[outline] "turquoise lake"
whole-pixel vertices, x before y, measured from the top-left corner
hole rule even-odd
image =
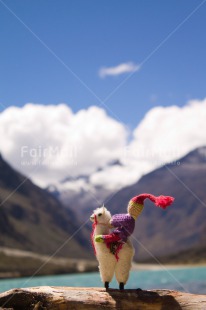
[[[128,282],[125,288],[130,289],[134,289],[138,288],[145,289],[170,289],[183,291],[198,294],[206,294],[206,267],[193,267],[193,268],[158,270],[150,270],[132,271]],[[0,280],[0,291],[2,292],[14,288],[23,287],[46,286],[68,286],[101,287],[103,286],[98,273],[86,273],[82,274],[71,274],[65,275],[45,276],[41,276],[32,278],[28,278],[8,279]],[[118,288],[118,286],[115,279],[110,283],[110,288]]]

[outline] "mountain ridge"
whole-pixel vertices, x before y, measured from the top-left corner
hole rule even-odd
[[[206,151],[205,147],[194,150],[179,160],[180,165],[166,165],[157,169],[142,177],[138,182],[119,191],[118,194],[109,201],[109,208],[113,214],[126,212],[126,207],[129,200],[136,195],[146,192],[156,195],[170,195],[176,198],[173,205],[168,207],[165,211],[155,207],[151,203],[146,200],[144,209],[137,221],[134,236],[134,243],[136,250],[136,259],[148,259],[150,255],[159,256],[165,256],[187,250],[194,247],[200,247],[205,245],[206,239],[205,234],[206,230],[206,226],[204,218],[206,195],[205,191],[206,185],[206,164],[205,155],[200,155],[200,149]]]
[[[156,195],[170,195],[175,197],[175,202],[165,210],[155,207],[148,201],[145,202],[145,208],[136,223],[136,227],[133,236],[133,241],[136,251],[135,259],[141,261],[151,260],[151,257],[167,257],[181,253],[190,253],[191,249],[199,248],[197,253],[202,253],[201,250],[205,246],[206,240],[206,225],[204,219],[204,213],[206,205],[206,195],[205,191],[206,185],[206,147],[201,147],[189,153],[174,163],[163,166],[143,176],[139,181],[132,185],[125,187],[118,191],[116,195],[112,197],[112,193],[101,192],[101,187],[99,190],[102,196],[107,196],[107,200],[106,207],[110,210],[112,214],[119,213],[126,213],[128,201],[133,197],[139,194],[146,192]],[[38,202],[43,210],[44,216],[48,217],[44,221],[48,221],[49,212],[51,216],[49,223],[53,231],[53,224],[57,225],[61,241],[65,231],[68,235],[77,231],[81,224],[85,222],[85,227],[79,231],[71,248],[78,249],[71,252],[73,256],[86,257],[91,257],[92,253],[90,242],[91,223],[86,222],[93,209],[99,206],[101,202],[92,196],[89,201],[87,190],[83,189],[72,196],[68,190],[67,196],[70,200],[64,203],[69,207],[66,211],[59,201],[59,200],[46,191],[37,187],[28,179],[17,192],[6,202],[7,210],[0,209],[1,214],[0,221],[0,231],[1,235],[10,235],[11,239],[16,237],[19,244],[14,247],[22,249],[21,243],[26,246],[25,250],[31,250],[31,244],[28,244],[27,235],[21,227],[15,231],[16,222],[24,220],[25,214],[26,213],[31,224],[38,223],[39,219],[38,210]],[[24,179],[22,175],[15,171],[7,164],[7,171],[0,174],[0,201],[2,201],[16,185],[21,183]],[[0,246],[12,246],[10,238],[3,241],[0,236]],[[35,251],[45,254],[44,249],[40,249],[32,238],[34,245]],[[67,250],[60,253],[61,256],[72,255],[67,247]],[[41,199],[50,201],[45,205],[41,205]],[[45,238],[50,241],[51,236],[47,235]],[[14,202],[21,201],[20,207]],[[1,156],[0,163],[0,170],[3,161]],[[34,205],[38,212],[34,213]],[[2,184],[2,177],[4,180],[4,187]],[[31,207],[31,200],[35,202]],[[28,204],[30,212],[28,216]],[[52,218],[52,212],[56,214]],[[78,221],[81,215],[81,223]],[[59,212],[54,211],[57,207]],[[9,178],[13,179],[9,183]],[[70,229],[67,228],[69,222]],[[69,206],[72,205],[72,210]],[[58,243],[56,239],[55,244]]]
[[[66,210],[58,200],[46,191],[33,184],[30,180],[15,170],[0,156],[0,218],[0,246],[3,246],[36,252],[42,254],[53,255],[56,251],[56,255],[73,258],[79,257],[86,258],[92,257],[89,251],[89,243],[84,237],[84,231],[78,231],[80,224],[74,214],[70,209]]]
[[[206,195],[205,191],[206,185],[206,147],[204,146],[192,151],[181,158],[167,165],[162,166],[145,175],[135,183],[119,190],[114,197],[112,191],[102,195],[100,202],[106,201],[106,207],[110,210],[112,214],[119,213],[126,213],[128,201],[133,197],[139,194],[146,192],[156,195],[170,195],[175,197],[174,203],[165,210],[155,207],[148,201],[145,202],[145,207],[139,218],[137,219],[135,231],[133,237],[133,242],[136,249],[136,259],[142,261],[151,259],[151,256],[160,257],[169,257],[169,255],[174,255],[178,253],[182,253],[196,247],[204,247],[206,240],[206,227],[204,223],[204,203],[206,205]],[[92,210],[100,205],[96,200],[86,189],[82,188],[81,192],[76,192],[75,198],[70,191],[67,191],[64,202],[64,205],[76,203],[79,207],[72,210],[83,219],[91,214]],[[95,195],[101,194],[103,189],[99,188]],[[89,225],[87,229],[92,229]],[[64,196],[60,195],[60,199]]]

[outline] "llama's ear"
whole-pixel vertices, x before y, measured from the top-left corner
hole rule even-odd
[[[102,207],[103,212],[104,214],[106,209],[104,205],[104,203]]]

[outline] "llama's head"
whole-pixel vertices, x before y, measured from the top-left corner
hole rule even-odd
[[[97,209],[92,212],[94,213],[90,216],[90,220],[93,222],[94,222],[96,218],[96,222],[97,224],[99,223],[108,224],[111,218],[111,213],[103,206],[104,207],[97,208]]]

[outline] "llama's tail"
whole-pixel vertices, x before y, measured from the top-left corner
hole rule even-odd
[[[145,199],[149,199],[150,201],[154,202],[155,205],[163,209],[165,209],[174,202],[174,197],[169,196],[165,196],[161,195],[162,196],[156,196],[149,194],[142,194],[132,198],[129,202],[128,207],[128,212],[135,218],[137,218],[140,214],[142,211],[144,207],[144,203]]]
[[[136,205],[143,206],[144,204],[144,200],[147,199],[148,199],[154,203],[155,205],[164,209],[173,203],[174,199],[174,197],[168,196],[159,195],[161,196],[155,196],[151,194],[144,193],[134,197],[129,201],[129,206],[132,205]]]

